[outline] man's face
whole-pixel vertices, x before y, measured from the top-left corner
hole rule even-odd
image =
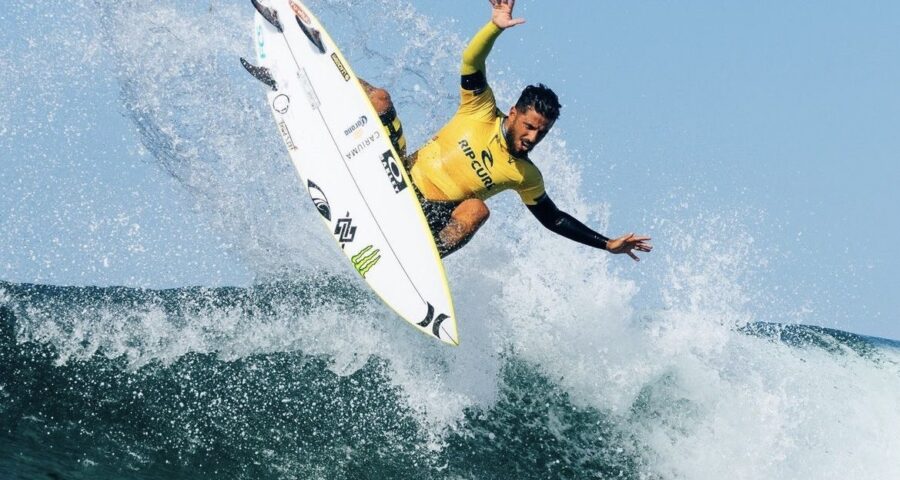
[[[525,112],[520,112],[514,105],[510,110],[507,127],[506,136],[506,141],[512,153],[517,156],[525,156],[540,142],[553,126],[553,122],[534,110],[534,108],[529,106]]]

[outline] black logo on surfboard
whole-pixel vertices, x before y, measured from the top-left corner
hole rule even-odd
[[[427,311],[425,319],[417,324],[421,327],[426,328],[430,325],[432,325],[432,331],[433,335],[440,339],[440,327],[442,323],[450,317],[445,314],[440,314],[436,317],[434,316],[435,312],[435,308],[429,303],[427,303]]]
[[[397,164],[392,151],[388,149],[383,155],[381,160],[385,171],[396,194],[408,187],[399,166]]]
[[[308,191],[318,212],[327,220],[331,221],[330,208],[328,200],[324,193],[315,183],[310,180],[308,183]]]
[[[338,219],[333,233],[337,236],[342,248],[344,248],[345,244],[353,242],[357,228],[357,227],[353,225],[353,220],[349,215],[348,211],[345,217]]]
[[[283,94],[278,94],[274,99],[272,105],[273,109],[280,114],[284,114],[288,111],[290,103],[290,99],[287,95]]]

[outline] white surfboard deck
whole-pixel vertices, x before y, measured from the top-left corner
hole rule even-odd
[[[299,0],[266,0],[262,5],[277,12],[282,33],[258,12],[255,16],[254,33],[258,65],[268,69],[278,90],[269,89],[267,96],[277,127],[304,188],[310,195],[323,221],[347,258],[376,294],[401,317],[421,331],[451,345],[459,344],[454,308],[443,265],[409,177],[381,122],[349,64],[320,23]]]

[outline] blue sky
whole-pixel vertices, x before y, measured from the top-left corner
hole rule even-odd
[[[762,255],[770,256],[764,282],[792,300],[815,306],[819,323],[899,338],[900,284],[895,277],[900,261],[896,246],[900,240],[900,89],[900,4],[889,2],[518,2],[517,11],[528,23],[504,33],[490,60],[489,69],[507,69],[524,83],[544,82],[557,90],[565,107],[558,126],[584,166],[587,197],[611,203],[613,215],[610,233],[641,229],[647,219],[667,216],[680,201],[695,204],[700,212],[739,212]],[[460,9],[446,2],[427,2],[435,15],[456,16],[458,29],[472,31],[487,18],[477,7]]]
[[[900,148],[900,5],[895,2],[557,2],[520,0],[516,11],[529,22],[503,34],[489,61],[489,72],[526,83],[545,82],[558,92],[565,107],[557,128],[584,169],[584,197],[612,206],[610,234],[641,229],[661,219],[681,219],[716,214],[737,215],[768,262],[759,276],[789,302],[817,305],[819,324],[900,339],[900,283],[893,277],[900,266],[900,207],[898,152]],[[41,72],[35,57],[67,54],[67,45],[50,43],[38,54],[26,6],[0,6],[6,28],[0,37],[4,113],[0,113],[0,280],[69,284],[123,284],[153,286],[242,284],[253,278],[224,240],[192,209],[191,197],[143,156],[135,134],[117,103],[115,78],[68,72]],[[463,38],[472,35],[488,18],[487,1],[413,3]],[[14,69],[30,82],[42,80],[38,96],[22,93]],[[42,101],[56,105],[51,119],[42,108]],[[670,241],[657,237],[657,256]],[[651,257],[640,268],[654,269]],[[55,135],[60,128],[74,134]],[[341,31],[331,32],[341,42]]]

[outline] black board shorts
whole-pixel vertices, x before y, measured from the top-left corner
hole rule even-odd
[[[431,201],[426,199],[414,184],[413,186],[417,197],[421,205],[433,237],[437,240],[439,232],[442,231],[451,220],[453,211],[458,207],[461,202],[447,201]]]

